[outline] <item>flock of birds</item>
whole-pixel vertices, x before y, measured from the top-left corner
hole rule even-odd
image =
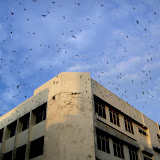
[[[25,86],[26,88],[28,83],[24,79],[21,67],[17,68],[17,59],[12,59],[10,58],[15,56],[1,56],[0,59],[0,65],[4,68],[10,68],[6,71],[11,73],[10,74],[11,76],[16,75],[18,82],[15,87],[15,90],[17,90],[15,95],[12,95],[13,98],[18,99],[21,95],[21,94],[25,96],[22,98],[28,98],[28,96],[21,93],[23,92],[21,91],[25,92],[24,87]],[[124,76],[121,72],[115,75],[114,74],[115,80],[116,81],[108,80],[104,82],[102,79],[103,79],[103,75],[105,75],[105,68],[104,71],[99,73],[94,79],[104,84],[110,88],[114,92],[123,99],[128,102],[132,101],[130,97],[128,97],[128,92],[127,88],[122,88],[120,83]],[[154,97],[154,95],[150,95],[151,93],[145,90],[146,87],[149,82],[152,81],[152,71],[150,70],[146,70],[140,69],[138,74],[136,75],[143,77],[143,81],[140,82],[141,87],[140,92],[133,95],[135,99],[139,99],[138,98],[143,96],[143,95],[147,96],[145,102],[146,104],[148,99]],[[65,56],[68,54],[67,48],[67,44],[58,42],[59,43],[56,43],[52,46],[46,42],[45,44],[39,44],[39,47],[45,47],[52,50],[52,47],[56,48],[58,54],[62,53],[62,49]],[[34,49],[28,46],[28,54],[24,56],[23,61],[24,59],[23,64],[27,66],[32,64],[33,63],[32,58],[34,53],[33,52]],[[5,17],[7,18],[5,19],[9,21],[2,26],[5,28],[7,24],[10,28],[10,34],[13,35],[15,31],[12,31],[12,26],[13,25],[9,24],[11,17],[15,16],[17,14],[15,9],[15,11],[10,11],[10,17]],[[110,57],[111,61],[106,61],[106,65],[111,66],[111,64],[113,69],[117,67],[115,63],[113,63],[117,58],[116,56],[112,56],[114,57]],[[80,53],[72,56],[77,59],[84,60],[89,56],[87,55],[81,55]],[[76,40],[79,38],[74,33],[74,29],[73,29],[69,31],[70,33],[71,39]],[[127,48],[120,44],[123,50],[122,58],[128,57],[127,56]],[[153,59],[152,54],[148,53],[148,58],[146,59],[146,63],[152,63]],[[40,16],[45,19],[46,19],[48,15],[51,15],[51,11],[47,9],[46,10],[46,14],[41,14]],[[59,8],[61,7],[61,3],[59,5],[57,1],[51,1],[50,4]],[[40,72],[39,74],[46,71],[45,67],[40,66],[39,70]],[[35,36],[39,33],[27,31],[27,35],[28,34]],[[132,78],[130,84],[135,86],[137,82],[133,79]],[[137,19],[135,21],[135,25],[140,25],[141,21]],[[79,2],[73,2],[75,5],[81,7],[81,3]],[[143,29],[146,38],[147,36],[147,27]],[[31,23],[33,23],[31,21],[32,17],[29,17],[25,20]],[[10,44],[7,44],[8,39],[4,39],[3,42],[6,46]],[[91,66],[89,69],[88,67],[88,72],[94,72],[94,70]],[[2,105],[9,102],[4,101],[2,98],[0,104]],[[80,28],[79,29],[75,28],[76,32],[81,32],[84,30]],[[18,51],[16,49],[12,50],[12,54],[17,54]],[[67,16],[65,15],[64,15],[60,18],[65,21]],[[105,7],[105,4],[99,3],[99,7]],[[60,65],[64,65],[64,63],[68,63],[64,59]],[[52,64],[48,64],[49,68],[53,69],[53,65]],[[89,16],[83,21],[90,21],[90,20]],[[136,12],[136,7],[132,7],[133,12]],[[33,0],[33,3],[39,3],[38,0]],[[23,2],[19,2],[18,4],[23,7]],[[22,10],[27,13],[27,8],[26,7]],[[65,36],[65,32],[61,32],[61,36]],[[158,13],[154,11],[153,10],[153,15],[157,15]],[[130,34],[126,35],[126,39],[130,39],[129,35]],[[104,56],[106,52],[104,52],[99,56]],[[150,49],[154,48],[153,44],[152,46],[151,44]],[[102,19],[102,16],[98,16],[98,18]],[[150,19],[147,23],[152,23]],[[93,26],[96,22],[92,22]],[[10,93],[10,89],[9,88],[8,93]],[[9,64],[12,67],[8,67]],[[156,93],[159,90],[155,90]],[[4,112],[5,112],[9,110],[4,110]],[[73,54],[75,53],[71,53],[69,54]],[[151,92],[153,92],[152,88]]]

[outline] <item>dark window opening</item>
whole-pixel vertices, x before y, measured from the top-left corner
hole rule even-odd
[[[24,145],[22,146],[18,148],[17,148],[16,152],[16,156],[15,160],[25,160],[26,146],[27,145]]]
[[[20,121],[22,125],[22,131],[23,131],[29,128],[29,123],[30,113],[27,114],[20,118]]]
[[[41,155],[43,154],[44,139],[44,137],[41,137],[31,142],[30,152],[29,157],[30,159]]]
[[[144,135],[147,136],[147,133],[141,129],[139,128],[138,127],[139,132]]]
[[[94,99],[95,111],[99,116],[106,119],[105,105],[105,102],[101,99],[95,96],[94,95]]]
[[[160,135],[158,134],[157,135],[159,144],[160,142]]]
[[[124,117],[125,125],[126,132],[127,131],[131,133],[134,134],[132,121],[131,121],[128,119]]]
[[[152,160],[152,159],[144,156],[144,160]]]
[[[137,149],[135,149],[132,147],[133,148],[129,147],[129,152],[130,160],[138,160],[138,158]]]
[[[17,121],[14,121],[14,122],[8,125],[9,133],[9,138],[13,137],[15,134],[17,123]]]
[[[1,129],[0,132],[0,144],[2,142],[3,134],[4,129]]]
[[[12,160],[12,151],[5,153],[3,159],[4,160]]]
[[[119,114],[113,110],[111,109],[109,109],[110,115],[110,122],[114,123],[115,125],[120,126],[119,119]]]
[[[123,145],[122,143],[117,140],[113,140],[113,143],[114,155],[120,158],[124,159]]]
[[[36,117],[36,121],[35,124],[36,124],[46,119],[46,109],[47,103],[44,103],[44,104],[40,106],[34,110],[33,109],[33,113],[34,113]]]
[[[109,139],[106,133],[106,132],[103,131],[97,128],[96,129],[97,141],[97,145],[98,149],[104,152],[109,153],[110,153],[109,143]]]

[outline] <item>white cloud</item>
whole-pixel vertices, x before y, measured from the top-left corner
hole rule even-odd
[[[160,67],[160,62],[158,61],[156,62],[154,62],[150,64],[145,64],[143,68],[145,70],[153,70],[158,69],[159,71]]]
[[[91,65],[85,64],[77,64],[79,65],[75,65],[67,68],[66,71],[67,72],[84,72],[88,71],[91,67]]]

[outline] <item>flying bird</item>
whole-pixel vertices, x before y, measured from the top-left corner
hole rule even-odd
[[[74,37],[73,35],[72,37],[76,39],[75,35]]]

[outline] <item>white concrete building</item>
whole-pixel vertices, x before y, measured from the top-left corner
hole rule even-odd
[[[89,73],[69,73],[60,74],[35,90],[33,96],[18,106],[1,117],[0,118],[0,160],[71,160],[118,160],[122,159],[129,160],[160,160],[160,126],[124,101],[102,86],[91,78]]]

